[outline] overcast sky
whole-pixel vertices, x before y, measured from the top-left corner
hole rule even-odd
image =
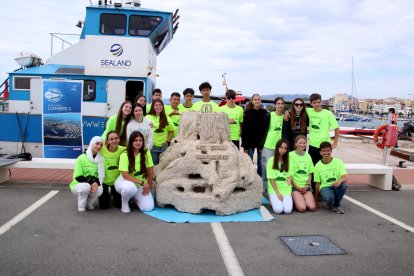
[[[185,87],[192,87],[198,92],[198,85],[205,80],[213,85],[213,94],[220,95],[224,94],[221,75],[226,72],[229,88],[242,91],[245,95],[257,94],[321,93],[324,99],[339,93],[352,93],[352,55],[354,59],[354,71],[357,96],[361,98],[397,96],[403,98],[413,98],[408,94],[414,94],[414,0],[368,0],[364,1],[326,0],[313,1],[285,0],[270,1],[220,0],[142,0],[142,7],[174,12],[176,8],[180,8],[180,26],[174,38],[158,58],[158,73],[157,86],[163,90],[164,97],[175,91],[182,92]],[[50,32],[81,33],[75,25],[78,19],[84,19],[87,0],[64,1],[60,0],[23,0],[4,3],[0,20],[2,39],[0,46],[0,74],[3,80],[8,72],[18,67],[13,59],[20,50],[35,52],[45,60],[50,57]]]

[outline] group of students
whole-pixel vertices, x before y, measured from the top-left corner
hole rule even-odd
[[[84,212],[88,209],[91,210],[95,209],[96,202],[99,197],[99,205],[101,209],[106,209],[110,208],[110,193],[113,198],[113,203],[115,207],[120,208],[123,213],[130,213],[129,201],[133,199],[141,211],[151,211],[154,207],[154,201],[151,191],[153,176],[153,163],[150,152],[146,147],[144,135],[138,131],[133,131],[129,137],[127,147],[120,145],[120,137],[116,131],[111,131],[106,134],[107,140],[106,144],[101,137],[97,136],[92,138],[86,153],[82,154],[77,158],[73,175],[73,180],[70,186],[73,193],[77,198],[78,212]]]
[[[346,190],[347,174],[343,162],[339,159],[332,156],[332,149],[337,146],[339,135],[339,128],[333,113],[322,108],[320,95],[315,93],[310,96],[311,108],[306,108],[303,99],[297,98],[293,100],[291,110],[285,111],[283,98],[277,97],[274,102],[275,110],[269,113],[261,111],[259,94],[253,95],[251,103],[246,109],[242,135],[242,145],[245,151],[252,157],[255,149],[257,153],[257,158],[260,162],[257,173],[262,177],[263,183],[264,195],[269,197],[270,202],[275,213],[291,213],[294,207],[298,212],[313,211],[319,206],[319,197],[326,207],[341,215],[344,211],[340,204]],[[330,143],[331,139],[330,133],[332,129],[335,133],[333,145]]]
[[[152,182],[154,175],[153,166],[158,164],[160,155],[167,149],[172,139],[177,136],[182,113],[186,111],[200,111],[204,104],[209,103],[213,112],[222,112],[227,113],[231,138],[236,147],[240,148],[239,142],[241,137],[243,150],[253,159],[255,151],[259,163],[257,173],[262,177],[264,193],[268,195],[273,209],[277,213],[290,213],[294,207],[301,212],[308,210],[313,211],[318,205],[319,195],[329,208],[344,214],[340,202],[346,190],[346,172],[340,159],[331,157],[332,149],[336,147],[339,135],[339,129],[332,112],[321,108],[321,95],[313,93],[310,97],[312,108],[306,108],[303,99],[295,99],[291,109],[284,113],[284,100],[280,96],[275,99],[275,110],[270,113],[262,107],[260,95],[254,94],[245,109],[235,104],[236,92],[232,90],[226,90],[226,104],[220,107],[210,99],[212,87],[207,81],[198,86],[202,97],[201,101],[193,103],[194,91],[191,87],[183,90],[184,102],[180,104],[180,95],[177,91],[171,94],[170,105],[164,105],[160,88],[152,91],[151,104],[147,104],[145,96],[139,94],[134,102],[127,101],[122,104],[118,113],[108,119],[105,130],[101,137],[93,137],[87,150],[76,161],[73,180],[69,187],[78,199],[78,211],[83,212],[87,209],[93,209],[99,197],[99,207],[106,209],[110,207],[110,193],[113,198],[113,204],[124,213],[130,213],[129,200],[134,199],[142,212],[154,209],[154,199],[151,193]],[[331,128],[335,130],[334,144],[329,144]],[[309,130],[309,150],[307,153],[307,134]]]

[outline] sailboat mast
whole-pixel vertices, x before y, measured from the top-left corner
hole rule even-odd
[[[355,80],[354,69],[354,60],[352,55],[352,84],[351,93],[353,109],[355,108],[358,114],[359,109],[358,102],[358,98],[356,86]],[[355,107],[354,98],[354,90],[355,92],[355,97],[357,101],[357,105]]]

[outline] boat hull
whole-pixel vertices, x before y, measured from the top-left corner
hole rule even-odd
[[[26,118],[27,115],[12,113],[0,113],[0,120],[2,123],[2,127],[3,131],[0,132],[1,150],[2,153],[20,153],[20,143],[24,140],[25,149],[33,155],[33,157],[43,157],[43,132],[42,115],[30,115]],[[82,116],[82,139],[85,149],[93,136],[100,136],[104,131],[107,118],[103,117]],[[18,123],[19,121],[21,130],[19,130]]]

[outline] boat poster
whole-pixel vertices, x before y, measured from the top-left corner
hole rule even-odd
[[[79,81],[60,81],[44,80],[42,93],[43,99],[43,154],[45,158],[65,158],[76,159],[82,152],[82,119],[81,106],[83,87],[83,83]]]

